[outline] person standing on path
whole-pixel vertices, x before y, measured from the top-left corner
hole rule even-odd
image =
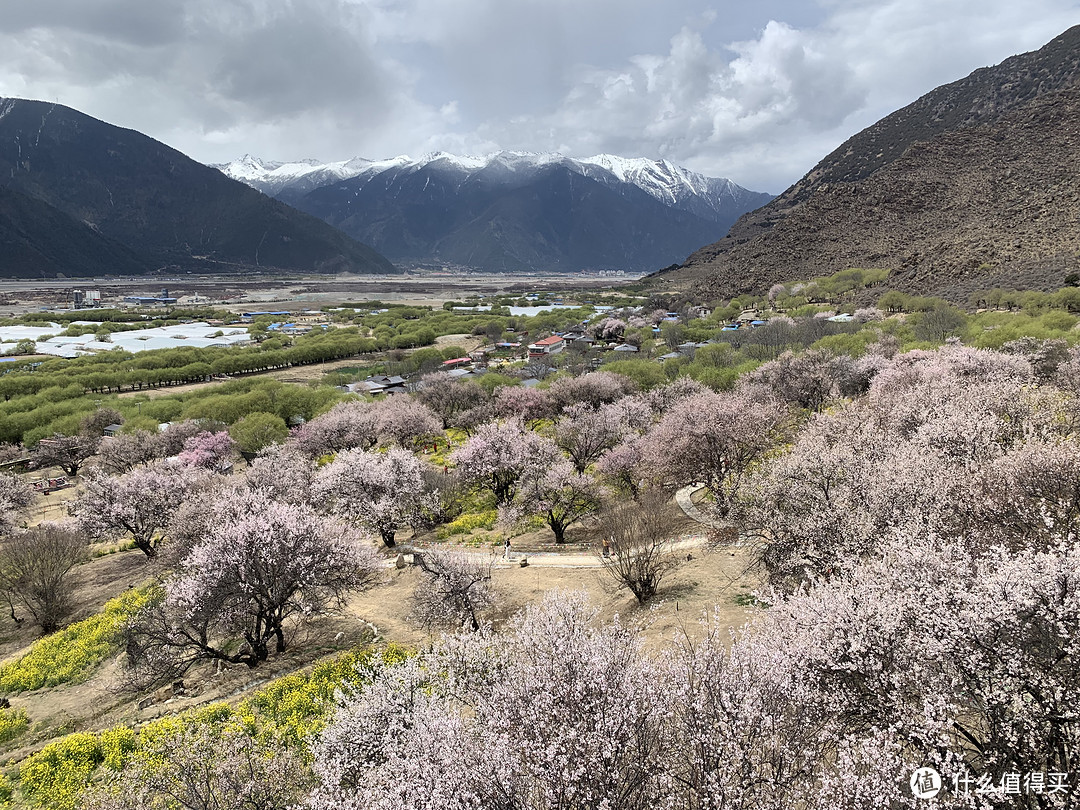
[[[504,545],[504,560],[510,560],[511,543],[510,539],[506,537]]]

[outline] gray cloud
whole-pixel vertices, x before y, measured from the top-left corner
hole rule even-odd
[[[752,4],[725,0],[292,0],[36,0],[11,6],[0,19],[0,95],[54,99],[120,125],[136,128],[205,161],[223,161],[247,152],[278,159],[373,157],[438,150],[480,152],[500,148],[558,150],[579,156],[602,152],[669,159],[756,188],[779,192],[849,135],[935,86],[1018,52],[1039,46],[1080,19],[1077,0],[816,0],[763,0]]]
[[[780,23],[770,22],[758,39],[730,45],[735,56],[709,47],[701,32],[685,28],[673,37],[667,54],[635,57],[618,70],[584,70],[557,109],[540,121],[542,130],[551,134],[549,147],[578,154],[599,151],[658,155],[684,164],[706,155],[752,154],[765,137],[774,144],[790,137],[794,141],[807,133],[833,129],[864,102],[867,89],[844,63],[819,50],[812,37]],[[510,137],[525,138],[536,122],[519,118]]]
[[[1015,53],[1038,47],[1080,19],[1080,6],[1072,0],[1031,0],[1027,5],[961,0],[829,0],[820,4],[824,14],[813,24],[801,28],[769,20],[755,37],[734,41],[719,41],[723,17],[684,26],[665,52],[635,55],[614,66],[581,68],[561,101],[542,115],[522,115],[509,124],[489,120],[488,138],[519,144],[543,139],[544,147],[579,154],[598,151],[666,157],[707,173],[725,175],[753,188],[779,192],[850,135],[935,87]]]
[[[48,25],[51,18],[65,15],[61,0],[48,0],[38,14],[25,13],[0,25],[0,93],[54,99],[111,121],[163,138],[165,132],[179,133],[177,146],[200,158],[199,142],[212,147],[216,140],[243,140],[245,130],[264,134],[290,121],[299,137],[315,119],[334,132],[359,127],[363,122],[391,120],[400,95],[409,93],[392,61],[379,56],[366,26],[366,9],[346,0],[292,0],[278,4],[261,0],[176,0],[165,3],[155,35],[140,36],[147,15],[128,17],[127,0],[110,0],[110,10],[117,15],[111,28],[102,14],[71,14],[63,24]],[[134,4],[144,9],[157,7],[141,0]]]
[[[323,3],[322,13],[298,13],[298,8],[255,21],[229,36],[205,80],[208,88],[263,120],[275,120],[317,110],[340,109],[343,117],[348,118],[348,111],[360,108],[373,112],[386,109],[386,91],[393,86],[393,77],[381,68],[368,48],[364,47],[363,20],[345,4]]]
[[[21,33],[36,29],[71,32],[99,37],[112,42],[123,42],[143,46],[175,42],[183,35],[185,0],[92,0],[32,0],[28,2],[12,2],[7,4],[0,18],[0,32]]]

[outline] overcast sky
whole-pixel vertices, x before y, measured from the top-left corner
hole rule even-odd
[[[578,158],[600,153],[666,159],[756,190],[779,193],[847,137],[931,89],[1020,52],[1036,49],[1080,20],[1080,0],[479,0],[7,0],[0,18],[0,96],[55,100],[112,123],[142,131],[204,162],[225,162],[246,153],[277,160],[373,158],[438,151],[477,154],[503,149],[559,152]]]

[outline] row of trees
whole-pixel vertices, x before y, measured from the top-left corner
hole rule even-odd
[[[323,333],[313,333],[300,339],[292,346],[278,349],[257,347],[184,349],[170,349],[134,354],[119,350],[71,360],[52,359],[45,361],[33,371],[14,371],[0,375],[0,396],[6,401],[36,394],[54,387],[78,386],[86,393],[100,394],[160,387],[202,381],[214,376],[253,373],[350,357],[383,350],[376,342],[347,328]]]

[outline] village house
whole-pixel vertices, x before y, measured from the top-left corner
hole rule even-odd
[[[561,336],[554,335],[528,345],[529,358],[538,358],[559,353],[565,348],[565,341]]]

